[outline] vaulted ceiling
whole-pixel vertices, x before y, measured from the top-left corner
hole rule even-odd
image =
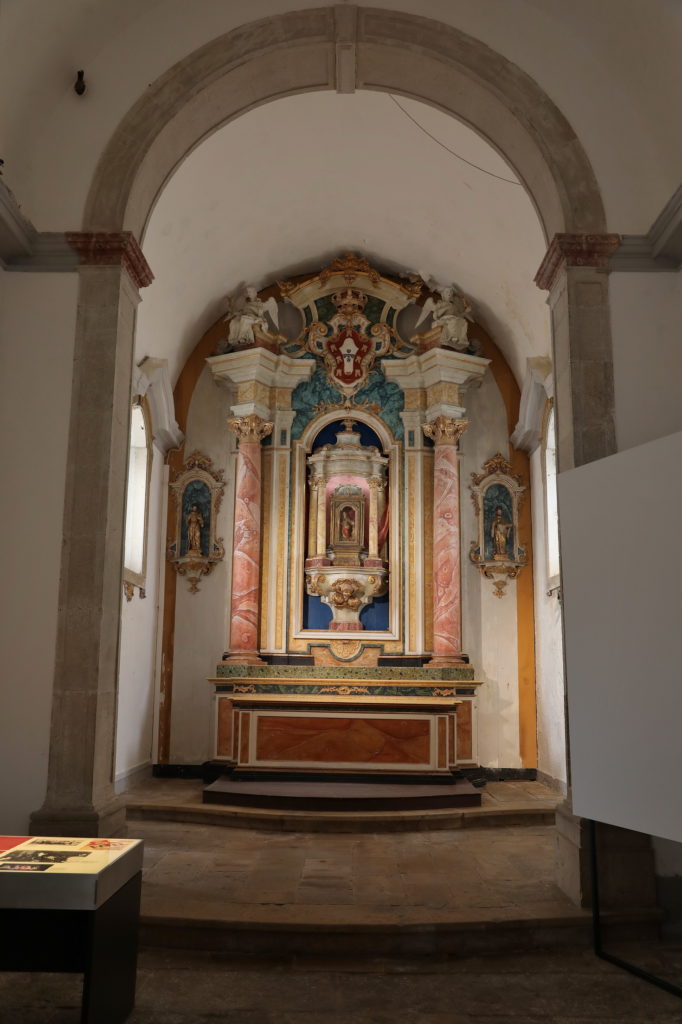
[[[345,96],[324,91],[283,99],[258,108],[221,129],[191,153],[166,186],[153,212],[144,241],[144,250],[156,277],[145,293],[138,320],[137,360],[147,355],[168,358],[174,379],[202,333],[226,307],[226,296],[246,282],[262,287],[277,278],[320,267],[332,257],[348,250],[359,252],[387,271],[417,271],[441,284],[453,282],[472,299],[478,320],[494,335],[521,381],[527,357],[549,353],[549,334],[546,298],[532,282],[547,245],[531,202],[506,162],[477,134],[448,115],[417,102],[368,91]]]

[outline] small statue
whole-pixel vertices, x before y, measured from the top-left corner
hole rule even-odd
[[[341,511],[340,522],[340,527],[341,535],[343,540],[352,541],[354,533],[354,514],[352,509],[346,507]]]
[[[459,351],[465,351],[471,347],[467,334],[468,330],[468,322],[473,320],[472,309],[471,305],[467,299],[456,293],[455,286],[444,286],[435,288],[436,294],[441,297],[437,300],[431,297],[427,298],[416,326],[416,329],[431,313],[433,325],[441,328],[441,344]]]
[[[507,559],[507,548],[508,536],[512,529],[512,523],[505,518],[502,507],[498,505],[492,520],[490,533],[493,544],[493,556],[496,561]]]
[[[229,309],[223,320],[229,324],[229,331],[227,341],[228,350],[255,343],[254,327],[258,326],[265,330],[269,330],[267,319],[268,314],[278,331],[278,315],[276,298],[271,297],[265,302],[260,299],[254,286],[248,285],[243,292],[235,298],[229,300]]]
[[[187,531],[188,555],[201,555],[201,530],[204,526],[204,519],[196,504],[193,504],[186,518]]]

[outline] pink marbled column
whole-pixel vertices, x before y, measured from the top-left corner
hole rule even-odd
[[[461,664],[460,520],[459,505],[459,483],[457,442],[466,429],[467,421],[440,416],[430,423],[423,426],[424,434],[434,440],[433,558],[433,656],[429,664],[436,667]]]
[[[273,425],[254,415],[228,420],[228,426],[237,433],[239,440],[236,481],[232,565],[232,606],[230,640],[230,649],[226,660],[244,664],[261,664],[258,652],[260,551],[261,525],[261,440],[271,433]]]

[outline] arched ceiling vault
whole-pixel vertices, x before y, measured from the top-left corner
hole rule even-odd
[[[549,327],[545,297],[532,282],[545,250],[544,232],[529,197],[506,162],[476,133],[452,117],[414,100],[399,99],[402,110],[387,93],[360,91],[347,96],[325,91],[281,99],[257,108],[226,125],[197,147],[178,168],[159,197],[147,226],[143,250],[156,276],[139,309],[136,360],[148,355],[168,358],[174,381],[200,335],[226,308],[226,296],[246,282],[261,288],[278,278],[318,268],[343,251],[354,250],[388,271],[417,271],[442,283],[453,283],[473,300],[477,317],[496,339],[519,381],[523,380],[527,357],[549,353]]]

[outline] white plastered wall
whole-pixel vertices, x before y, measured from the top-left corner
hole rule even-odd
[[[519,744],[518,660],[516,582],[509,581],[504,598],[494,597],[493,582],[485,579],[469,559],[470,542],[477,538],[477,524],[469,489],[472,472],[480,473],[484,462],[500,451],[507,458],[509,449],[506,413],[501,394],[492,374],[488,371],[479,389],[469,391],[465,396],[466,416],[469,426],[461,442],[460,481],[463,647],[476,671],[476,678],[485,680],[478,690],[478,760],[483,765],[494,768],[516,768],[521,766]]]
[[[157,629],[160,596],[164,585],[159,573],[163,566],[161,555],[164,545],[165,516],[163,454],[154,446],[149,488],[149,504],[147,526],[147,556],[145,598],[141,598],[137,587],[131,600],[124,600],[122,605],[115,764],[115,782],[119,790],[136,775],[152,764],[153,757],[153,732],[155,695],[158,687],[157,644]]]
[[[561,606],[556,593],[548,595],[549,581],[547,572],[544,473],[542,450],[540,445],[531,456],[531,494],[533,521],[536,666],[537,734],[538,770],[563,788],[566,782],[565,706]]]
[[[46,790],[54,665],[66,463],[73,362],[73,348],[78,282],[76,274],[25,274],[0,272],[0,429],[6,445],[0,513],[5,591],[0,626],[2,681],[0,689],[0,777],[13,782],[4,786],[0,808],[0,833],[25,834],[30,812],[41,807]]]
[[[680,387],[682,328],[682,272],[661,272],[657,273],[611,273],[610,288],[613,347],[616,424],[618,450],[624,450],[682,430],[682,392]]]
[[[213,689],[206,679],[215,675],[216,664],[221,660],[227,641],[227,620],[231,579],[231,544],[233,519],[235,447],[234,438],[226,425],[233,399],[229,390],[216,386],[209,369],[205,367],[198,381],[192,399],[187,422],[185,449],[186,456],[197,449],[212,459],[215,468],[224,470],[226,485],[215,533],[223,539],[226,553],[210,575],[201,579],[199,593],[191,594],[186,579],[178,578],[176,602],[170,759],[172,763],[201,764],[212,755]]]

